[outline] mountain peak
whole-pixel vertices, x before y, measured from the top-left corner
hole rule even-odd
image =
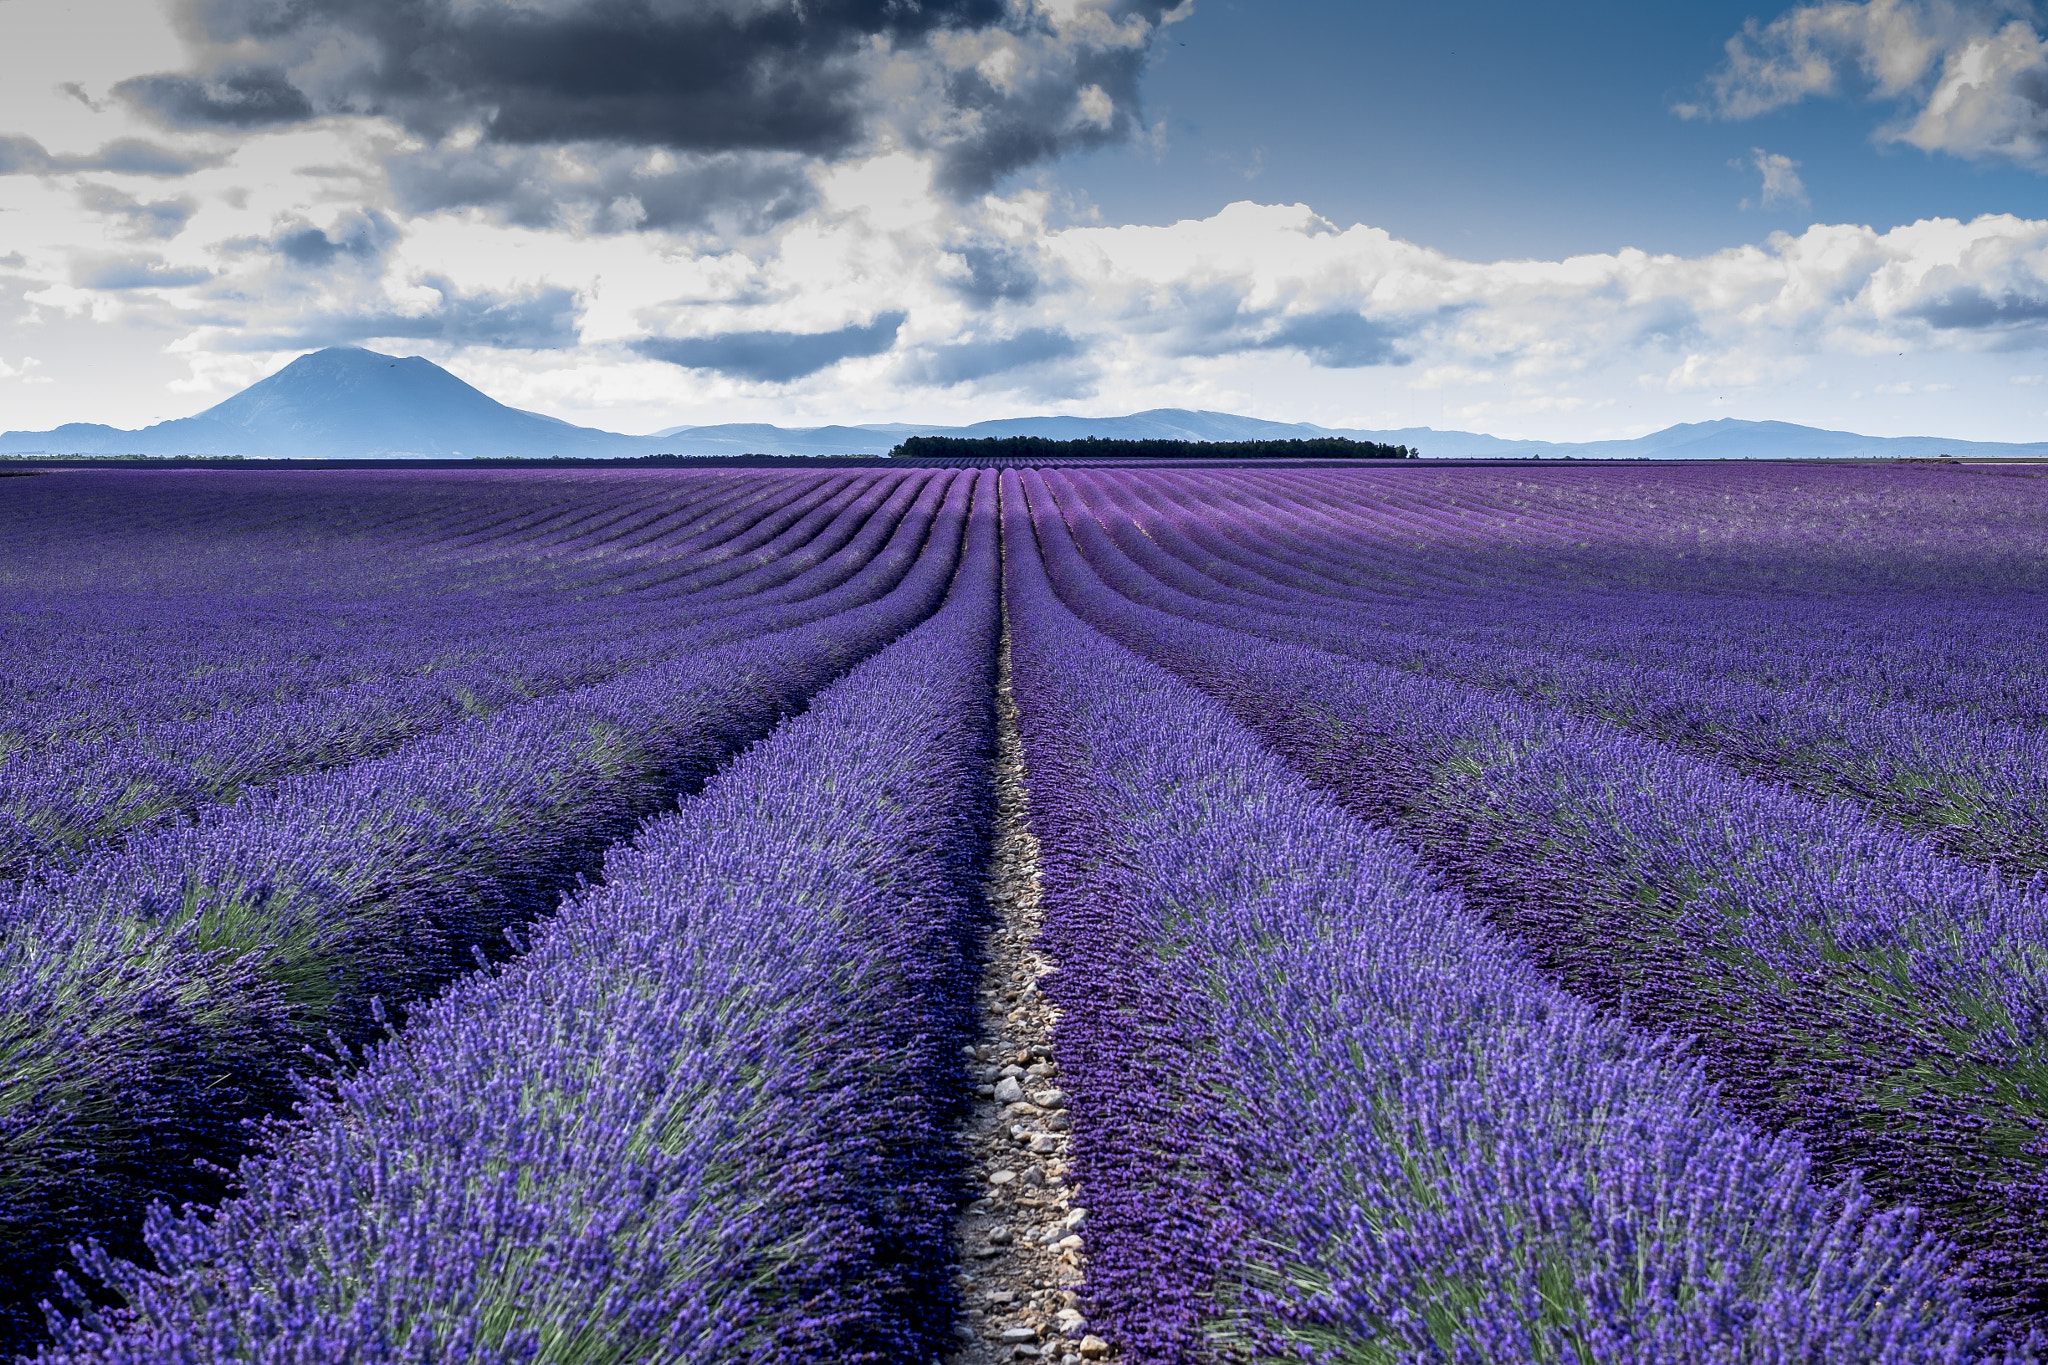
[[[300,355],[274,373],[195,416],[162,423],[136,432],[71,426],[47,433],[6,433],[8,448],[106,453],[215,454],[281,458],[556,456],[604,457],[652,453],[652,441],[577,426],[506,406],[424,357],[390,355],[347,345]]]
[[[319,438],[322,433],[347,431],[378,444],[395,442],[406,453],[427,453],[407,448],[440,443],[432,430],[453,418],[468,427],[497,416],[517,413],[422,357],[396,357],[355,347],[335,347],[298,357],[282,369],[198,415],[199,419],[219,422],[254,432]]]

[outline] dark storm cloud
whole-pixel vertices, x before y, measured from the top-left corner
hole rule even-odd
[[[939,386],[952,386],[1054,361],[1069,359],[1083,353],[1082,344],[1063,330],[1054,328],[1030,329],[1010,337],[935,348],[905,366],[905,377],[915,382]]]
[[[289,327],[262,332],[244,332],[233,340],[235,350],[266,351],[318,348],[377,340],[432,340],[454,345],[523,350],[565,349],[578,344],[578,300],[573,291],[548,286],[520,292],[479,291],[464,294],[443,277],[429,277],[421,282],[441,293],[441,305],[422,314],[402,314],[386,309],[325,312],[304,316]]]
[[[861,128],[860,72],[849,62],[869,41],[916,42],[938,29],[985,27],[1003,18],[1001,0],[813,0],[800,4],[746,0],[602,0],[534,5],[446,0],[182,0],[187,22],[213,49],[201,73],[140,77],[116,91],[173,124],[247,126],[338,113],[384,114],[426,138],[476,120],[491,140],[516,144],[598,141],[705,151],[744,149],[829,153],[851,145]],[[319,53],[323,43],[355,59]]]
[[[179,127],[263,128],[305,121],[316,114],[309,99],[277,69],[256,69],[233,72],[206,79],[174,74],[137,77],[118,83],[112,92],[169,125]]]
[[[770,331],[732,333],[700,338],[650,338],[634,343],[634,349],[643,356],[694,369],[707,369],[758,382],[787,382],[815,373],[846,359],[878,355],[890,349],[907,315],[901,311],[879,315],[873,322],[822,333],[801,333]]]
[[[471,127],[481,140],[460,150],[393,152],[386,158],[401,202],[432,207],[485,206],[515,221],[605,228],[695,226],[709,221],[714,203],[759,203],[766,222],[778,221],[809,202],[809,189],[781,159],[836,158],[869,148],[886,132],[938,157],[940,187],[961,197],[985,191],[1012,170],[1127,137],[1138,125],[1138,78],[1154,27],[1173,6],[1154,0],[1115,0],[1065,31],[1038,9],[1008,0],[258,0],[175,0],[200,51],[196,70],[139,76],[115,86],[115,93],[169,126],[240,130],[279,126],[328,115],[387,116],[429,144]],[[626,173],[617,165],[567,174],[542,162],[492,155],[493,149],[572,147],[664,149],[682,158],[711,158],[673,171],[668,181],[598,197]],[[972,55],[929,41],[939,33],[1009,45],[1005,77],[992,83]],[[436,192],[436,172],[464,160],[481,162]],[[563,190],[569,209],[546,212],[547,197]]]
[[[960,198],[986,193],[1010,173],[1066,155],[1124,142],[1140,127],[1139,77],[1149,52],[1145,46],[1073,47],[1062,50],[1060,60],[1047,62],[1028,76],[998,87],[976,68],[953,73],[947,83],[947,103],[965,117],[966,134],[937,141],[940,187]],[[1114,14],[1140,16],[1154,28],[1173,4],[1146,3],[1121,5]],[[1079,103],[1083,92],[1097,91],[1110,102],[1105,115],[1097,117]]]
[[[0,135],[0,174],[56,174],[76,172],[95,172],[142,175],[157,177],[178,177],[225,163],[226,154],[182,152],[140,139],[126,138],[110,142],[96,152],[83,155],[52,154],[33,138],[17,135]]]
[[[78,188],[77,197],[83,207],[120,220],[127,235],[141,238],[168,239],[176,236],[197,210],[197,201],[187,196],[162,201],[144,202],[112,187],[88,182]]]
[[[398,208],[414,215],[468,207],[492,208],[503,221],[534,228],[567,227],[602,232],[648,229],[686,230],[713,226],[747,232],[760,231],[796,216],[816,202],[816,190],[800,158],[785,154],[668,155],[669,166],[652,167],[644,149],[585,145],[571,148],[577,169],[566,172],[556,152],[533,148],[486,147],[460,151],[434,148],[387,158],[386,170]]]

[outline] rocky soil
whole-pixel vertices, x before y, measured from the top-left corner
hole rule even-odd
[[[1051,1037],[1055,1015],[1039,994],[1039,982],[1054,966],[1037,947],[1039,928],[1038,845],[1027,824],[1022,752],[1011,691],[1006,634],[999,687],[998,823],[989,894],[998,919],[986,947],[987,971],[982,985],[983,1039],[970,1049],[969,1068],[979,1093],[963,1137],[983,1193],[963,1210],[956,1225],[964,1314],[950,1365],[991,1365],[997,1361],[1038,1360],[1074,1365],[1113,1358],[1112,1346],[1092,1331],[1081,1306],[1088,1230],[1085,1204],[1069,1180],[1067,1157],[1070,1123]]]

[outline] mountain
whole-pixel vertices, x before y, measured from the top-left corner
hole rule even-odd
[[[1340,437],[1407,445],[1437,458],[1783,458],[2048,456],[2048,443],[2005,444],[1922,437],[1869,437],[1772,421],[1722,420],[1678,425],[1632,440],[1571,443],[1525,441],[1423,427],[1385,430],[1330,428],[1205,411],[1158,409],[1117,417],[1039,416],[986,421],[963,427],[895,423],[787,429],[763,423],[676,426],[647,436],[630,436],[579,426],[504,405],[423,358],[397,358],[357,348],[333,348],[299,357],[277,373],[198,415],[131,431],[93,423],[73,423],[44,432],[0,432],[0,454],[212,454],[312,458],[517,456],[626,457],[658,453],[692,456],[754,454],[818,455],[883,454],[912,434],[1214,441]]]
[[[799,454],[885,453],[906,436],[922,434],[976,438],[1027,435],[1058,439],[1164,439],[1202,441],[1303,438],[1341,434],[1307,424],[1284,423],[1223,413],[1160,409],[1119,417],[1041,416],[990,420],[963,427],[905,424],[884,424],[787,429],[764,424],[736,424],[672,427],[656,433],[669,453],[691,455],[749,452]]]
[[[504,405],[426,359],[393,357],[349,346],[310,353],[203,413],[133,431],[76,422],[48,432],[0,432],[0,452],[111,454],[226,454],[265,457],[332,458],[504,456],[615,456],[653,453],[655,442],[574,425]]]
[[[1961,457],[2048,457],[2048,443],[1980,442],[1933,437],[1874,437],[1780,422],[1720,419],[1708,422],[1679,424],[1638,438],[1580,443],[1559,443],[1505,439],[1484,434],[1417,428],[1379,431],[1345,430],[1328,434],[1415,446],[1429,456],[1444,458],[1514,458],[1531,456],[1612,459],[1672,458],[1687,459],[1743,459],[1925,458],[1945,454]]]
[[[927,434],[976,438],[1027,435],[1058,439],[1165,439],[1223,441],[1339,437],[1409,446],[1435,458],[1669,458],[1708,459],[1863,458],[2048,456],[2048,443],[2020,444],[1964,441],[1933,437],[1871,437],[1777,422],[1729,419],[1677,425],[1640,438],[1582,443],[1562,443],[1507,439],[1485,434],[1417,427],[1393,429],[1329,428],[1306,423],[1285,423],[1216,412],[1162,409],[1119,417],[1044,416],[987,421],[959,428],[900,424],[786,429],[763,424],[675,427],[656,433],[665,452],[687,455],[752,452],[792,454],[885,453],[906,435]]]

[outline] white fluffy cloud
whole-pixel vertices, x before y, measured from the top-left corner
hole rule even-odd
[[[1826,0],[1793,8],[1767,24],[1752,20],[1727,42],[1725,62],[1709,77],[1707,102],[1680,104],[1677,111],[1689,117],[1752,118],[1812,97],[1842,94],[1853,81],[1878,98],[1900,101],[1901,115],[1878,130],[1878,138],[1970,159],[1997,158],[2048,173],[2048,43],[2035,26],[2032,6],[2009,0],[1964,5],[1945,0]]]

